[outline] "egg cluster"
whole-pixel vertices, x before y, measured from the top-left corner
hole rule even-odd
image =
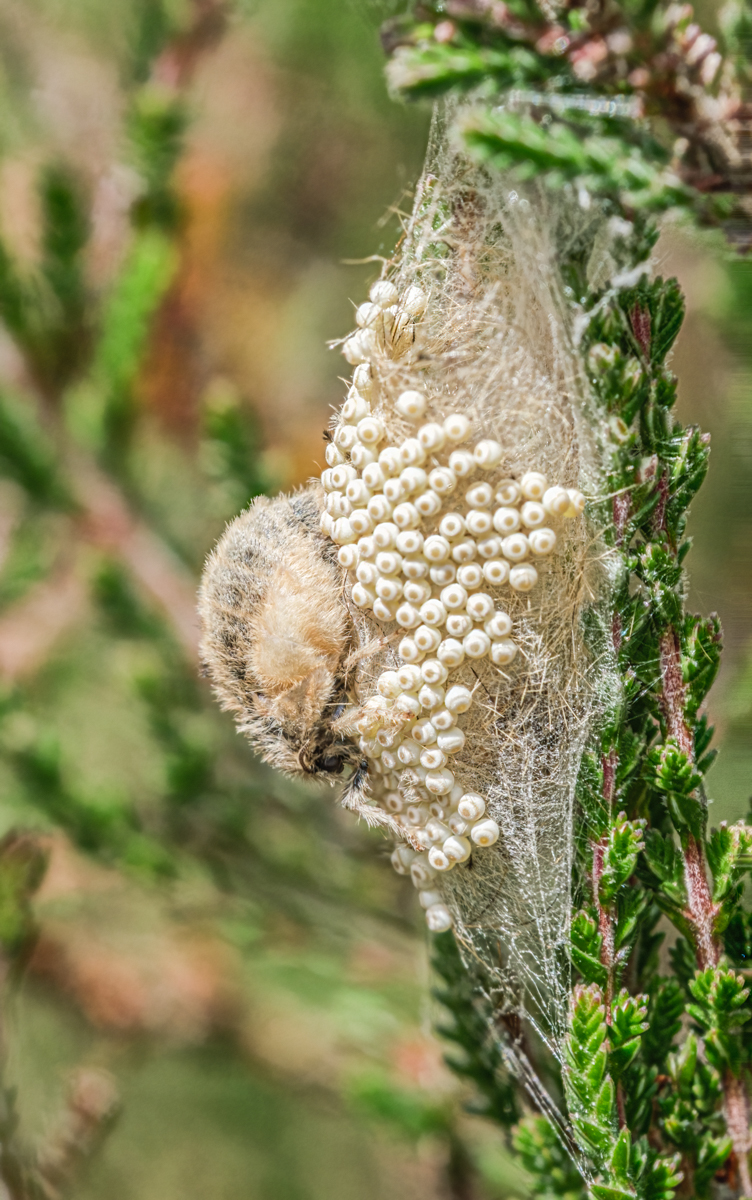
[[[468,860],[474,847],[490,847],[499,839],[499,825],[486,814],[485,797],[458,786],[451,764],[467,740],[458,719],[473,706],[473,692],[450,678],[464,662],[488,658],[500,670],[511,665],[518,652],[510,616],[497,605],[495,596],[502,587],[526,594],[538,583],[540,565],[557,547],[556,523],[582,513],[585,499],[579,491],[551,485],[542,473],[528,470],[518,480],[502,477],[503,445],[490,438],[474,441],[470,419],[455,412],[440,420],[425,420],[428,402],[419,390],[402,391],[394,405],[396,413],[415,430],[399,444],[390,444],[384,422],[371,409],[374,390],[369,359],[394,331],[402,338],[409,325],[400,316],[416,319],[425,306],[425,294],[411,286],[399,302],[395,286],[382,280],[371,289],[371,300],[356,311],[359,331],[344,343],[344,354],[355,367],[353,381],[326,455],[328,466],[321,476],[326,497],[320,525],[339,547],[339,562],[348,571],[353,603],[383,623],[395,623],[402,635],[397,648],[401,666],[381,673],[375,696],[365,702],[356,725],[371,774],[381,776],[379,803],[403,829],[408,843],[397,846],[391,858],[397,872],[411,875],[433,932],[450,928],[451,916],[437,888],[440,874]]]

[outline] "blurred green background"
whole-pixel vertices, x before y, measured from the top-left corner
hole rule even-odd
[[[345,363],[325,342],[349,331],[352,310],[394,246],[424,154],[430,113],[393,105],[385,91],[377,26],[389,7],[347,0],[244,0],[190,42],[209,0],[0,0],[0,595],[0,834],[19,826],[41,831],[51,859],[34,907],[39,927],[21,989],[8,1007],[8,1082],[17,1085],[22,1140],[43,1136],[59,1106],[67,1072],[83,1063],[112,1071],[122,1096],[122,1114],[74,1194],[111,1200],[296,1200],[526,1196],[525,1182],[491,1128],[462,1114],[463,1095],[434,1037],[424,930],[411,885],[392,874],[382,839],[361,829],[324,793],[285,781],[258,765],[198,677],[193,594],[204,557],[225,524],[256,492],[297,486],[319,470],[329,409],[340,402]],[[718,238],[670,226],[658,246],[659,270],[681,278],[690,310],[673,362],[681,380],[680,415],[713,433],[712,471],[692,514],[691,603],[722,616],[728,649],[711,705],[722,751],[712,774],[716,819],[743,815],[752,789],[752,649],[749,596],[752,585],[752,264],[732,261]]]

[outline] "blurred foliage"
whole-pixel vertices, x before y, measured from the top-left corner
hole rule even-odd
[[[0,832],[23,828],[49,839],[50,867],[35,908],[40,929],[22,996],[7,1075],[17,1085],[21,1142],[31,1146],[54,1116],[64,1073],[83,1060],[113,1069],[123,1092],[123,1115],[76,1195],[121,1200],[260,1195],[271,1200],[348,1197],[524,1196],[527,1180],[482,1124],[469,1134],[460,1113],[462,1099],[422,1026],[426,967],[411,888],[390,872],[383,843],[336,810],[330,796],[288,783],[256,762],[197,676],[192,592],[204,557],[226,521],[260,491],[298,484],[315,472],[330,405],[340,401],[342,364],[324,340],[350,326],[351,303],[380,264],[343,265],[342,260],[391,253],[399,230],[394,216],[420,167],[429,116],[387,100],[375,27],[384,8],[340,0],[252,0],[233,9],[221,40],[214,31],[187,66],[196,7],[188,1],[0,0],[0,475],[0,762]],[[709,300],[739,363],[752,299],[748,274],[723,264],[724,310]],[[28,957],[23,906],[2,904],[2,934]],[[489,1059],[468,1064],[468,1075],[487,1079],[489,1103],[510,1103]],[[715,502],[743,534],[750,529],[722,486]]]
[[[264,3],[229,17],[212,3],[140,3],[114,7],[95,2],[82,5],[0,5],[0,24],[14,32],[18,62],[3,59],[2,84],[15,106],[16,125],[5,119],[4,171],[33,199],[30,243],[11,187],[4,189],[0,246],[0,315],[14,353],[0,369],[0,471],[4,478],[0,603],[2,828],[49,839],[50,866],[37,905],[41,923],[31,944],[17,878],[0,863],[0,933],[6,953],[31,964],[8,1063],[8,1148],[1,1170],[15,1200],[35,1186],[27,1168],[65,1107],[59,1078],[83,1060],[116,1067],[124,1113],[86,1184],[74,1173],[54,1187],[86,1196],[248,1195],[287,1197],[396,1195],[406,1172],[416,1195],[433,1196],[458,1143],[448,1080],[419,1027],[421,987],[412,932],[413,900],[386,867],[382,844],[341,817],[325,796],[283,781],[255,761],[196,675],[194,589],[204,555],[226,521],[262,490],[315,468],[267,446],[276,434],[273,395],[213,329],[203,292],[222,303],[229,286],[216,265],[239,260],[254,292],[250,241],[262,276],[278,262],[274,311],[295,310],[298,274],[373,242],[371,227],[400,190],[392,148],[406,145],[403,181],[414,175],[425,121],[412,121],[413,149],[383,94],[374,29],[343,3],[326,16],[309,0],[284,13]],[[201,130],[202,72],[225,53],[234,73],[226,101],[247,119],[243,72],[255,67],[263,136],[280,138],[268,171],[252,181],[245,176],[242,123],[213,160],[215,126]],[[94,131],[54,126],[61,93],[29,103],[39,53],[62,63],[61,89],[103,100],[106,154]],[[338,364],[328,356],[309,397],[301,445],[337,396]],[[357,1100],[349,1080],[370,1073],[396,1101],[387,1125],[372,1126],[363,1084]],[[303,322],[322,345],[335,296],[340,324],[349,314],[343,287],[327,279],[324,312],[302,310]],[[300,156],[323,117],[316,145],[342,145],[321,184],[313,179],[322,162]],[[306,97],[273,87],[269,72],[304,74]],[[375,153],[363,180],[354,150],[359,139]],[[201,208],[216,175],[224,198],[215,210]],[[247,313],[231,326],[232,339],[245,339]],[[433,1141],[428,1159],[415,1143],[426,1133]],[[439,1123],[415,1118],[436,1108]],[[77,62],[75,84],[63,76]],[[445,1099],[431,1098],[438,1079]]]

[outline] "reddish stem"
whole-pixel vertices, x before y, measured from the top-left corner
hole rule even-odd
[[[682,837],[688,905],[688,915],[695,931],[697,963],[700,970],[717,966],[722,949],[714,933],[714,923],[717,913],[710,890],[703,847],[692,834],[687,834]],[[681,669],[681,649],[677,633],[670,628],[662,637],[660,643],[660,660],[662,684],[662,705],[668,734],[691,763],[695,760],[693,738],[684,716],[686,695]]]
[[[733,1144],[742,1196],[746,1200],[752,1197],[752,1179],[749,1166],[749,1153],[751,1148],[749,1104],[743,1083],[727,1069],[723,1078],[724,1101],[724,1114],[728,1131]]]
[[[607,972],[607,980],[604,998],[607,1025],[612,1023],[611,1009],[614,989],[613,975],[614,959],[614,938],[613,925],[610,914],[600,903],[599,894],[599,887],[604,867],[604,858],[607,845],[607,838],[603,838],[593,846],[593,878],[592,882],[595,903],[598,914],[598,923],[601,942],[600,959]]]
[[[717,909],[712,900],[703,847],[693,835],[685,835],[682,840],[685,868],[685,879],[688,901],[688,916],[695,931],[697,964],[700,970],[718,966],[722,948],[713,930]],[[693,737],[684,717],[686,692],[681,673],[681,650],[678,637],[672,628],[663,635],[660,644],[660,659],[663,688],[662,703],[667,731],[690,761],[694,761]],[[723,1077],[724,1113],[727,1129],[733,1145],[744,1200],[752,1198],[752,1180],[749,1167],[749,1155],[752,1144],[749,1127],[749,1106],[744,1084],[727,1069]]]

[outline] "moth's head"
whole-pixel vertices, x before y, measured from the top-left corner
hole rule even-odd
[[[343,669],[353,632],[342,594],[342,573],[330,543],[319,532],[320,490],[313,488],[272,500],[260,498],[230,524],[206,563],[199,595],[202,662],[224,708],[232,711],[239,729],[244,732],[267,761],[288,772],[335,777],[361,757],[356,746],[332,728],[348,702]]]

